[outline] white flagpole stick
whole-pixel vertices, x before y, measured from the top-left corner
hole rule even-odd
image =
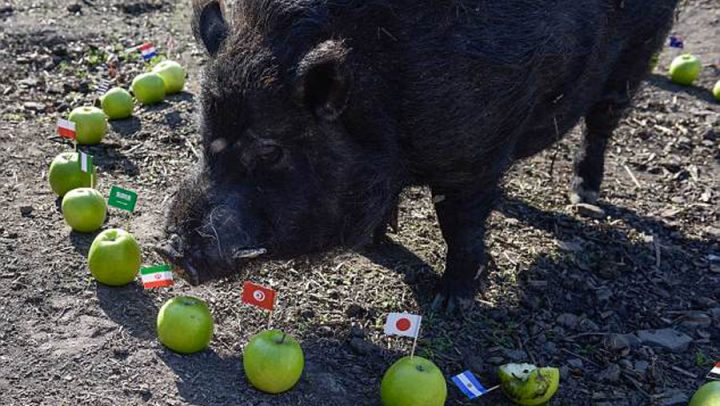
[[[497,386],[492,387],[488,389],[487,389],[485,393],[488,393],[497,389],[500,388],[500,385],[495,385]]]
[[[417,330],[414,338],[410,356],[411,360],[414,356],[414,354],[416,349],[417,341],[418,339],[421,326],[422,325],[418,324]]]
[[[269,313],[267,325],[267,330],[270,330],[271,326],[271,324],[273,312],[274,311],[270,310]]]

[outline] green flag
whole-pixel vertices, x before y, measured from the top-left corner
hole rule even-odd
[[[137,201],[137,194],[133,191],[121,188],[117,186],[112,186],[110,192],[108,200],[108,205],[120,209],[125,210],[132,213],[134,211]]]

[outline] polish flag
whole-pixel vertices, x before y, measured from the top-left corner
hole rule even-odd
[[[398,335],[416,338],[419,332],[422,316],[406,313],[389,313],[385,326],[384,331],[386,335]]]
[[[71,121],[63,119],[59,119],[57,125],[57,132],[61,137],[70,139],[75,140],[76,138],[76,124]]]
[[[720,362],[717,362],[711,370],[706,377],[709,379],[718,380],[720,380]]]
[[[248,304],[262,308],[271,311],[273,310],[275,300],[276,292],[269,288],[246,281],[243,286],[242,298],[242,302]]]

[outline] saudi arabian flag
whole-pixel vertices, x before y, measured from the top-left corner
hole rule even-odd
[[[158,265],[149,267],[145,267],[140,270],[143,285],[145,289],[164,287],[168,287],[174,284],[172,271],[170,265],[165,264],[163,265]]]

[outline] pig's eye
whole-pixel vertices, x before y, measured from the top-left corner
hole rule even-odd
[[[259,147],[258,152],[258,156],[261,161],[266,165],[272,165],[278,163],[282,159],[283,155],[283,151],[281,147],[277,145],[271,144],[267,144]]]

